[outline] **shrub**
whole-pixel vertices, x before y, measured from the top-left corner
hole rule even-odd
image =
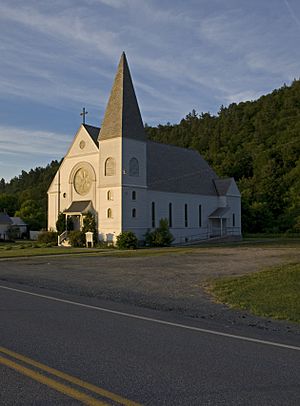
[[[73,230],[73,226],[74,227],[72,218],[69,215],[67,218],[67,225],[66,222],[66,215],[63,213],[61,211],[58,215],[58,217],[56,223],[56,228],[59,235],[63,233],[66,229],[66,226],[68,231],[69,231]]]
[[[160,227],[156,228],[153,232],[148,231],[145,236],[145,241],[146,245],[154,247],[158,247],[169,246],[172,242],[174,240],[173,236],[169,230],[168,220],[166,219],[160,219],[159,226]]]
[[[95,217],[94,217],[93,213],[89,211],[83,218],[83,227],[82,231],[85,233],[86,232],[93,232],[93,237],[94,243],[97,243],[98,239],[98,235]]]
[[[116,244],[119,249],[136,249],[138,244],[138,240],[135,234],[131,231],[124,231],[117,236],[117,242]]]
[[[82,231],[76,230],[78,231],[71,231],[68,235],[69,240],[71,245],[74,247],[84,247],[86,242],[86,240],[85,233]]]
[[[106,241],[100,240],[102,241],[98,241],[95,246],[97,248],[104,249],[108,249],[115,248],[112,242]]]
[[[50,244],[53,246],[57,245],[57,233],[53,231],[44,231],[38,235],[38,239],[37,240],[39,243]]]

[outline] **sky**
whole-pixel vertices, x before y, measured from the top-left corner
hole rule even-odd
[[[64,156],[81,122],[80,113],[85,106],[88,112],[86,122],[100,127],[122,50],[126,53],[143,119],[149,125],[177,123],[191,111],[217,113],[221,105],[227,106],[231,103],[255,99],[300,77],[300,0],[79,0],[0,0],[0,177],[8,180],[26,170],[47,164]]]

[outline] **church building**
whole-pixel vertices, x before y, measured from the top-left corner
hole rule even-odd
[[[151,141],[147,139],[125,54],[121,57],[101,128],[83,124],[79,128],[67,153],[48,190],[48,230],[55,230],[59,212],[72,217],[74,229],[82,228],[83,216],[90,211],[95,215],[98,229],[99,240],[114,241],[120,232],[132,230],[141,241],[147,231],[158,227],[160,219],[168,219],[170,230],[177,243],[210,238],[216,236],[241,236],[241,212],[240,193],[233,178],[220,179],[199,153],[193,150]]]

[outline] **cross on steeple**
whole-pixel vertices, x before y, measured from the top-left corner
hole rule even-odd
[[[85,124],[85,117],[88,113],[85,109],[85,107],[83,107],[83,110],[80,114],[80,116],[84,117],[82,119],[82,124]]]

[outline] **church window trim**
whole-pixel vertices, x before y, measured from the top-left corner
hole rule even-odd
[[[132,157],[129,162],[129,176],[136,177],[140,176],[139,175],[139,162],[137,158],[133,157]]]
[[[116,173],[116,166],[115,159],[111,157],[108,157],[105,162],[105,167],[104,172],[105,176],[114,176]]]
[[[112,210],[113,209],[109,208],[107,210],[107,218],[112,218],[113,217],[112,214]]]

